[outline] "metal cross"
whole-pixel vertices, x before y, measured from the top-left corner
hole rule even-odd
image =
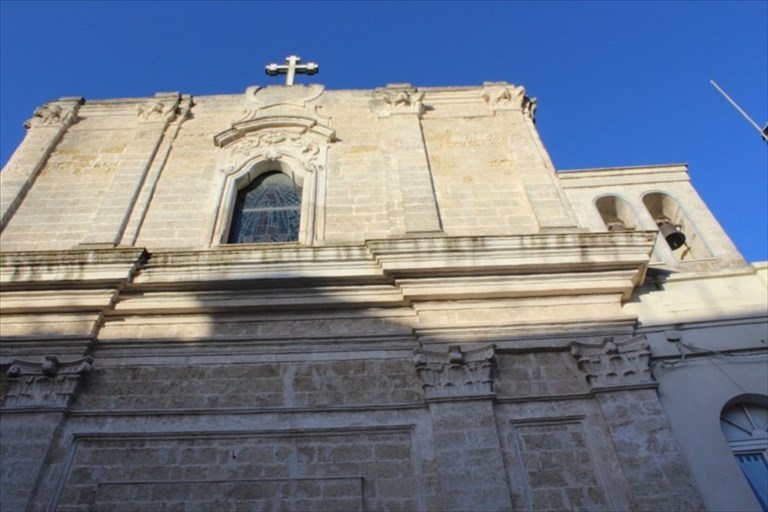
[[[295,55],[286,57],[286,65],[279,65],[275,63],[268,64],[265,69],[266,74],[270,76],[276,76],[280,74],[286,74],[286,85],[293,85],[296,73],[312,75],[318,73],[319,69],[318,64],[312,62],[304,64],[301,64],[301,58]]]

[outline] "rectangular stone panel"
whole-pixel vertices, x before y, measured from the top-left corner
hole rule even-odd
[[[54,500],[52,508],[61,511],[100,510],[372,510],[413,510],[419,508],[420,476],[412,461],[412,433],[409,427],[380,429],[310,430],[275,432],[215,432],[132,435],[98,435],[78,437],[70,448],[69,463],[62,476],[61,492]]]
[[[150,481],[104,482],[98,484],[95,499],[95,509],[116,512],[131,512],[142,510],[200,512],[237,510],[260,511],[303,510],[338,512],[363,510],[363,479],[359,477],[341,478],[269,479],[200,481],[176,481],[154,482]]]
[[[610,510],[611,505],[596,472],[593,458],[590,453],[584,428],[580,421],[568,422],[540,423],[513,425],[514,436],[522,464],[529,494],[530,506],[531,510],[552,512],[564,510]]]

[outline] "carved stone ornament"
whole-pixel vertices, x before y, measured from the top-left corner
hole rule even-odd
[[[319,146],[315,143],[302,136],[282,131],[260,133],[259,135],[244,137],[238,141],[231,150],[232,160],[243,160],[261,153],[267,160],[278,160],[285,152],[297,157],[307,169],[316,167],[316,161],[320,152]]]
[[[330,120],[319,115],[323,107],[314,104],[324,91],[324,86],[319,84],[308,84],[310,85],[272,86],[264,88],[254,86],[247,88],[244,96],[245,100],[241,117],[234,124],[246,122],[263,116],[289,116],[296,115],[314,118],[326,126]]]
[[[61,362],[54,356],[44,356],[41,362],[37,363],[19,360],[14,360],[7,372],[10,386],[5,399],[4,407],[66,407],[83,379],[92,369],[93,360],[91,356],[68,362]]]
[[[522,106],[524,114],[528,117],[535,123],[535,113],[537,109],[537,98],[533,97],[529,98],[530,97],[525,96],[523,100],[523,104]]]
[[[280,105],[293,105],[301,107],[305,107],[308,103],[320,97],[324,90],[324,86],[319,84],[310,84],[308,85],[294,85],[293,87],[275,86],[271,86],[264,88],[257,86],[249,87],[245,94],[248,101],[256,104],[257,108],[261,109],[268,108]]]
[[[482,96],[492,111],[503,110],[522,110],[529,117],[533,120],[537,104],[537,99],[526,96],[524,88],[503,82],[486,82],[483,87]]]
[[[415,114],[419,116],[424,112],[425,108],[423,102],[424,94],[408,84],[399,85],[395,84],[382,89],[378,89],[373,92],[373,101],[371,105],[373,112],[382,117],[398,114]]]
[[[175,102],[155,100],[151,100],[140,104],[137,107],[137,115],[140,120],[145,121],[163,121],[172,119],[175,115],[177,106]]]
[[[587,383],[593,388],[639,384],[644,384],[650,382],[650,372],[649,363],[651,354],[645,336],[640,336],[620,342],[615,342],[613,337],[606,337],[601,344],[585,344],[575,342],[571,343],[571,354],[576,358],[579,369],[586,374]]]
[[[25,122],[24,125],[27,129],[35,127],[48,126],[58,127],[73,124],[78,120],[77,113],[79,106],[85,101],[81,98],[75,98],[67,101],[52,102],[37,108],[33,113],[33,117]]]
[[[422,350],[417,350],[413,360],[418,375],[421,380],[427,400],[463,397],[481,397],[493,395],[493,380],[495,364],[495,345],[491,344],[480,348],[467,351],[463,351],[459,345],[450,346],[447,353]]]

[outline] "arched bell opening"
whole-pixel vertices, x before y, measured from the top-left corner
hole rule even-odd
[[[694,225],[676,199],[669,195],[661,192],[653,192],[643,195],[643,203],[653,219],[663,239],[678,260],[683,261],[709,257],[712,255]]]
[[[612,195],[607,195],[599,198],[595,201],[595,205],[608,231],[613,232],[621,232],[634,230],[637,225],[637,219],[635,214],[628,202],[620,197]]]

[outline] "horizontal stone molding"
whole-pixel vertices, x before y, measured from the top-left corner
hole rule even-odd
[[[420,409],[425,407],[423,402],[413,403],[346,405],[298,406],[266,406],[233,408],[229,407],[215,408],[184,408],[172,409],[168,408],[158,409],[79,409],[73,408],[69,410],[69,416],[74,417],[114,417],[179,416],[250,416],[256,414],[285,414],[298,415],[336,413],[371,413],[389,411],[398,411]]]
[[[65,251],[8,252],[0,253],[0,282],[5,292],[17,288],[43,287],[54,285],[58,288],[63,283],[71,282],[76,283],[78,288],[97,287],[108,285],[120,285],[130,278],[149,256],[143,249],[101,248],[103,249],[77,249]]]
[[[27,290],[14,292],[10,291],[4,293],[0,307],[1,314],[20,313],[18,314],[76,312],[86,310],[96,310],[101,311],[111,309],[118,292],[110,289],[96,290],[73,290],[49,290],[43,291]]]
[[[160,251],[152,253],[152,258],[135,280],[137,284],[258,279],[329,279],[389,277],[398,279],[455,276],[473,276],[492,273],[517,274],[578,272],[631,271],[633,284],[639,282],[645,274],[656,232],[632,232],[628,233],[567,233],[490,237],[440,237],[417,239],[372,240],[357,246],[302,247],[296,244],[278,244],[267,246],[228,247],[202,251]]]
[[[3,287],[2,313],[55,314],[97,311],[107,314],[193,314],[227,311],[267,312],[342,307],[358,309],[412,307],[431,309],[439,300],[447,308],[455,301],[568,297],[577,297],[610,305],[627,298],[645,275],[653,242],[652,233],[635,232],[631,233],[578,233],[489,237],[436,237],[424,239],[371,240],[362,245],[310,247],[295,244],[253,245],[202,250],[159,251],[150,255],[142,249],[107,248],[36,252],[11,252],[0,254],[0,283]],[[544,319],[528,318],[533,324]],[[430,336],[428,323],[423,335]]]

